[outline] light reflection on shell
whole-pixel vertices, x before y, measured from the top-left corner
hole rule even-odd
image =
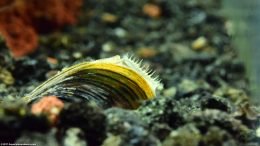
[[[114,106],[131,109],[134,109],[138,107],[142,101],[151,99],[156,96],[156,90],[161,89],[162,85],[158,79],[158,77],[154,77],[153,73],[146,68],[142,67],[141,63],[132,56],[126,55],[122,57],[116,56],[110,58],[102,59],[90,62],[86,62],[80,63],[64,69],[60,72],[51,78],[46,81],[35,89],[29,94],[22,98],[25,102],[29,103],[37,101],[40,98],[44,96],[53,95],[58,97],[65,101],[80,101],[84,100],[95,103],[101,107],[106,108]]]

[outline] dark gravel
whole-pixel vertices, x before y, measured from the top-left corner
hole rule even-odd
[[[17,59],[12,58],[2,39],[0,41],[0,98],[8,101],[0,105],[0,142],[19,143],[35,143],[39,145],[87,145],[94,146],[98,145],[109,146],[188,146],[255,146],[260,145],[259,128],[260,120],[259,107],[250,103],[249,83],[245,76],[246,72],[244,67],[237,57],[237,53],[231,44],[231,39],[224,24],[228,21],[220,13],[221,1],[213,0],[191,0],[187,1],[175,0],[86,0],[79,18],[79,23],[75,26],[67,26],[59,32],[41,36],[37,51],[23,58]],[[136,110],[127,110],[118,108],[102,109],[87,103],[65,103],[65,108],[61,111],[57,125],[51,126],[44,115],[37,116],[30,113],[29,106],[13,101],[17,100],[62,68],[86,60],[110,57],[118,54],[122,55],[130,52],[140,58],[144,58],[144,63],[149,64],[159,75],[165,87],[154,100],[145,102]],[[148,3],[156,5],[161,11],[160,17],[155,18],[143,13],[143,6]],[[193,45],[200,38],[206,39],[201,48]],[[112,15],[114,19],[105,18],[106,14]]]

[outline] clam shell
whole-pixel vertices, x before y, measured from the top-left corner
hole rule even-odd
[[[36,101],[40,98],[44,96],[53,95],[58,97],[65,101],[73,102],[84,101],[93,102],[102,108],[106,108],[114,106],[131,109],[137,108],[141,103],[144,100],[152,99],[155,95],[155,92],[147,80],[147,77],[145,77],[141,74],[131,67],[124,65],[124,63],[120,56],[116,56],[110,58],[98,60],[97,61],[80,63],[64,69],[56,75],[51,78],[42,84],[29,94],[22,98],[28,103],[31,103]]]

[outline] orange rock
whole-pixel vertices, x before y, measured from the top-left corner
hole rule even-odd
[[[35,114],[46,114],[48,118],[51,123],[55,124],[58,118],[58,116],[60,112],[63,108],[64,107],[64,103],[59,99],[55,96],[44,96],[46,97],[42,97],[42,99],[36,103],[33,104],[31,110],[32,113]]]
[[[144,5],[143,8],[143,13],[149,16],[149,17],[156,18],[160,17],[161,15],[161,9],[158,5],[154,4],[152,4],[148,3]]]
[[[34,51],[38,44],[38,38],[37,34],[34,29],[30,26],[25,24],[21,19],[13,14],[10,13],[5,15],[0,15],[0,31],[1,35],[3,35],[5,39],[7,47],[10,48],[11,51],[14,57],[19,57],[23,56]]]
[[[55,58],[51,57],[47,57],[47,62],[54,65],[58,63],[58,60]]]
[[[138,56],[140,56],[142,58],[151,58],[158,54],[158,50],[154,49],[155,48],[144,47],[142,48],[140,48],[137,52]]]
[[[38,0],[0,0],[0,34],[6,39],[7,47],[11,50],[14,57],[18,57],[26,55],[34,51],[38,45],[38,33],[47,33],[57,29],[67,24],[71,25],[76,23],[76,17],[79,12],[79,9],[82,4],[82,0],[46,0],[42,1]]]
[[[106,13],[102,14],[102,17],[101,17],[104,22],[111,23],[115,23],[118,19],[119,18],[115,15],[110,13]]]

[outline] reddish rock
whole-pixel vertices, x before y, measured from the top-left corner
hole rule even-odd
[[[159,18],[161,15],[161,9],[158,5],[149,3],[148,3],[144,5],[143,8],[143,13],[147,15],[152,18]]]
[[[7,46],[11,51],[14,57],[20,57],[28,54],[34,51],[38,45],[38,33],[47,33],[58,29],[65,25],[72,25],[76,23],[76,17],[79,12],[79,9],[82,4],[82,0],[46,0],[42,1],[38,0],[0,0],[0,33],[4,38],[6,42]]]
[[[43,114],[47,115],[48,118],[51,123],[55,124],[58,118],[60,112],[63,108],[64,107],[64,103],[59,99],[55,96],[44,96],[46,97],[42,97],[42,99],[36,103],[33,104],[31,110],[32,113],[35,114]]]

